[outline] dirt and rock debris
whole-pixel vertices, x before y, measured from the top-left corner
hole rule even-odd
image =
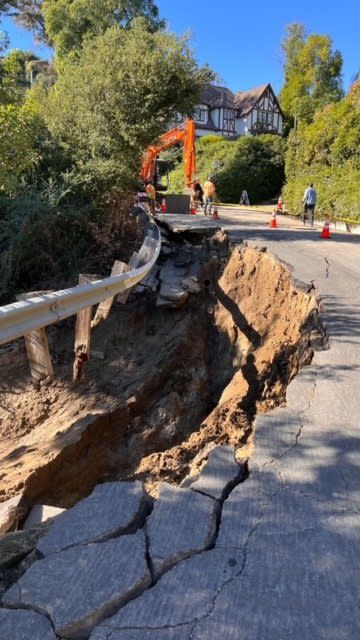
[[[216,444],[229,444],[237,448],[239,458],[247,459],[251,452],[254,415],[285,402],[287,384],[303,365],[310,363],[315,348],[322,348],[326,335],[320,319],[316,296],[294,286],[289,269],[263,248],[257,249],[242,243],[231,248],[226,233],[219,231],[211,238],[165,237],[156,277],[134,290],[125,304],[116,303],[108,320],[92,331],[92,360],[87,364],[83,381],[75,387],[71,382],[74,330],[74,318],[49,328],[49,341],[55,369],[55,380],[46,380],[36,390],[30,379],[22,341],[6,346],[0,352],[0,502],[21,493],[29,506],[39,503],[68,508],[87,495],[99,481],[127,478],[144,480],[150,492],[156,495],[159,481],[180,483],[188,473],[197,473]]]

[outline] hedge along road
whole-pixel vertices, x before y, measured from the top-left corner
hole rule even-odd
[[[235,489],[223,514],[217,545],[245,551],[244,562],[237,575],[228,582],[213,601],[206,614],[191,623],[190,637],[194,640],[212,640],[221,636],[225,640],[286,640],[334,639],[351,640],[360,635],[360,559],[360,395],[358,391],[360,354],[360,237],[343,233],[332,233],[331,240],[321,239],[319,228],[304,227],[300,222],[279,216],[279,229],[268,229],[270,215],[227,209],[219,209],[220,221],[213,222],[201,216],[162,216],[172,227],[187,229],[216,224],[228,230],[232,241],[245,241],[266,247],[289,266],[295,279],[318,291],[323,304],[322,317],[329,334],[329,348],[315,353],[312,364],[304,368],[288,387],[287,406],[257,418],[255,451],[249,463],[250,478]]]

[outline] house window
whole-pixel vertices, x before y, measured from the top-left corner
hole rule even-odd
[[[224,131],[229,132],[235,132],[235,111],[231,109],[224,109],[224,116],[223,127]]]
[[[195,121],[199,123],[204,123],[204,125],[207,121],[207,109],[199,107],[197,107],[196,109],[195,107],[194,117]]]
[[[272,127],[273,125],[274,116],[273,112],[261,110],[258,110],[257,120],[258,124],[262,124],[265,128],[269,126]]]

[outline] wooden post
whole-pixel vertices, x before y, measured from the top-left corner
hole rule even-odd
[[[132,255],[130,258],[129,262],[127,266],[127,271],[130,271],[138,266],[139,260],[139,253],[135,252],[134,251]],[[118,302],[121,302],[122,304],[126,304],[128,297],[130,293],[131,289],[128,289],[118,294],[117,298]]]
[[[38,382],[48,377],[52,377],[54,374],[52,362],[48,344],[47,332],[46,327],[42,327],[24,335],[25,345],[28,360],[30,369],[31,377]],[[16,296],[18,301],[40,296],[46,293],[50,293],[50,291],[36,291]]]
[[[114,299],[114,297],[110,297],[103,301],[99,304],[94,318],[91,323],[91,329],[99,325],[101,321],[106,319],[110,312]],[[116,260],[112,268],[110,276],[116,276],[128,271],[129,267],[126,263]]]
[[[75,358],[73,368],[73,383],[80,382],[82,377],[83,366],[90,358],[91,332],[91,323],[92,307],[88,307],[79,311],[76,316],[75,339],[75,349],[74,347]],[[98,280],[100,276],[87,274],[79,274],[79,285],[87,284],[94,280]]]

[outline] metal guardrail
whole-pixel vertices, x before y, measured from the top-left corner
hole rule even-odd
[[[147,232],[142,246],[138,253],[138,265],[134,269],[118,276],[114,276],[95,281],[85,285],[81,285],[31,298],[0,307],[0,345],[20,337],[36,329],[47,326],[72,315],[83,309],[93,306],[102,301],[126,290],[131,288],[142,280],[151,270],[159,255],[161,247],[161,239],[160,230],[152,219],[148,217],[145,211],[141,206],[143,219],[147,221]]]

